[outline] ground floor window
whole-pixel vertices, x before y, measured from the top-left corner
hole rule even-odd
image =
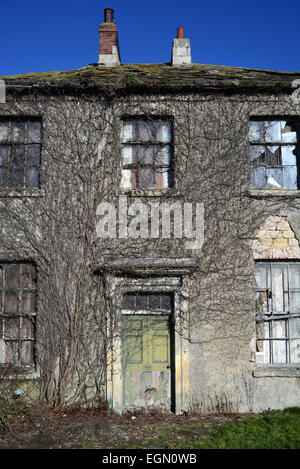
[[[0,364],[5,365],[19,367],[29,366],[34,364],[34,350],[35,328],[36,306],[36,283],[37,277],[36,266],[30,263],[4,263],[0,265]]]
[[[300,263],[261,262],[256,264],[255,270],[256,292],[256,363],[275,364],[300,363]]]

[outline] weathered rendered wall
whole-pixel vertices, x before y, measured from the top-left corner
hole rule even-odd
[[[139,257],[199,257],[199,269],[189,277],[190,365],[189,401],[191,409],[206,412],[243,412],[300,405],[300,378],[253,376],[256,366],[251,355],[251,345],[255,331],[254,270],[253,241],[269,216],[279,216],[289,221],[295,236],[283,234],[285,241],[278,248],[287,247],[292,239],[300,239],[299,199],[295,197],[261,196],[250,192],[250,167],[248,142],[249,120],[251,116],[299,115],[300,107],[295,107],[288,96],[195,95],[140,96],[103,100],[97,96],[79,99],[70,97],[40,98],[15,105],[9,100],[2,114],[36,114],[42,117],[44,127],[40,196],[27,199],[23,197],[2,199],[1,220],[1,259],[32,258],[40,268],[40,300],[37,316],[38,358],[42,398],[63,399],[58,390],[61,382],[66,388],[67,400],[80,402],[89,399],[94,402],[102,395],[105,382],[104,340],[111,341],[113,330],[106,336],[107,307],[102,302],[107,299],[99,277],[93,272],[93,264],[98,258]],[[104,200],[118,204],[121,169],[121,118],[125,116],[165,116],[173,118],[175,173],[175,189],[163,195],[163,201],[204,202],[205,218],[205,235],[202,250],[187,250],[183,239],[95,239],[97,205]],[[130,198],[130,203],[137,200],[149,203],[161,200],[147,192]],[[26,230],[24,240],[16,244],[17,234]],[[25,227],[14,216],[26,217]],[[10,209],[12,214],[10,222],[3,225]],[[66,335],[65,342],[58,339],[63,330]],[[49,284],[54,298],[49,302]],[[63,301],[67,291],[68,301]]]

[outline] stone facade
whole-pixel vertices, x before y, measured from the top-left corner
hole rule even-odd
[[[20,379],[30,381],[39,397],[59,404],[73,402],[94,404],[107,398],[115,410],[122,411],[122,403],[114,404],[122,394],[121,325],[122,293],[134,288],[150,292],[169,291],[175,294],[175,317],[173,377],[175,411],[228,412],[249,412],[300,405],[299,363],[261,365],[255,362],[256,317],[255,296],[255,261],[299,261],[300,192],[250,190],[249,121],[251,117],[299,116],[300,108],[284,90],[271,94],[259,87],[250,94],[231,82],[231,93],[224,93],[220,77],[218,92],[212,91],[210,78],[206,78],[208,90],[191,84],[191,88],[155,88],[148,84],[141,89],[136,84],[131,70],[108,90],[97,67],[94,71],[88,70],[59,80],[56,76],[34,86],[34,76],[28,84],[22,77],[11,79],[7,102],[1,106],[1,120],[38,116],[44,125],[39,188],[22,190],[1,189],[1,258],[3,262],[31,261],[38,265],[39,299],[36,314],[36,352],[34,366],[16,370]],[[120,196],[127,196],[128,207],[135,202],[150,207],[155,203],[201,203],[204,207],[204,241],[200,248],[187,247],[186,238],[166,237],[131,237],[99,238],[97,228],[100,218],[98,207],[104,201],[118,207]],[[122,170],[122,131],[125,119],[133,120],[139,117],[147,120],[168,119],[172,122],[172,143],[174,163],[174,185],[168,189],[120,189]],[[90,87],[79,88],[80,78],[90,81]],[[106,73],[124,73],[122,66]],[[202,70],[199,65],[200,80],[203,85]]]

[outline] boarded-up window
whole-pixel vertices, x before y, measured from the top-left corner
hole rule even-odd
[[[296,189],[299,187],[298,168],[298,157],[299,123],[292,120],[273,120],[269,121],[263,120],[254,120],[250,122],[250,135],[249,133],[250,145],[251,179],[251,184],[252,188],[272,189]]]
[[[171,121],[167,120],[139,120],[125,120],[123,123],[122,171],[121,188],[125,188],[165,189],[173,186],[173,159],[172,132]]]
[[[0,120],[0,187],[15,188],[39,188],[40,163],[41,145],[41,123],[38,119],[26,120],[19,120]]]
[[[300,363],[300,263],[257,263],[255,271],[256,287],[256,309],[257,313],[256,326],[256,363]]]
[[[36,268],[33,264],[27,263],[21,264],[5,263],[0,265],[0,364],[19,366],[26,366],[34,364],[34,348],[36,305],[36,287],[37,275]]]

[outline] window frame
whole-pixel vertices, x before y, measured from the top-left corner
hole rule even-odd
[[[296,116],[288,116],[284,115],[274,116],[251,116],[249,120],[249,130],[248,134],[249,150],[249,155],[251,159],[251,148],[256,147],[265,147],[265,148],[274,146],[280,147],[280,151],[282,156],[282,148],[291,146],[295,146],[295,165],[283,165],[281,160],[281,164],[272,166],[262,165],[254,166],[250,158],[250,187],[251,191],[293,191],[299,191],[300,187],[300,119]],[[296,138],[295,142],[281,142],[262,140],[252,140],[250,134],[252,122],[281,122],[283,121],[295,125]],[[252,181],[252,169],[258,167],[263,167],[267,169],[280,169],[281,173],[281,180],[283,183],[283,169],[290,166],[291,167],[296,167],[297,174],[296,178],[297,186],[296,188],[285,187],[282,183],[282,187],[267,187],[255,185]]]
[[[22,183],[18,182],[14,184],[8,183],[0,185],[0,192],[7,191],[24,192],[36,192],[41,190],[41,161],[42,151],[43,129],[43,124],[41,116],[30,116],[0,115],[0,124],[8,124],[9,132],[13,132],[13,125],[18,124],[22,125],[19,138],[14,139],[10,136],[5,140],[0,140],[0,151],[2,147],[9,147],[9,156],[6,164],[1,164],[0,169],[9,169],[13,168],[22,172]],[[30,141],[28,134],[28,123],[39,123],[40,127],[40,134],[38,139],[34,141]],[[39,160],[35,163],[28,163],[28,147],[34,147],[38,148],[37,155],[31,157],[35,159]],[[16,154],[12,155],[12,151],[16,152],[17,147],[24,147],[24,151],[19,157],[20,165],[16,164]],[[35,170],[36,184],[29,184],[30,180],[30,170]],[[15,179],[21,178],[18,175]]]
[[[174,127],[173,118],[169,116],[156,115],[152,116],[134,115],[127,115],[122,117],[121,146],[121,167],[122,175],[120,189],[132,192],[143,192],[148,191],[161,192],[174,189],[175,185],[174,174],[175,174],[174,167]],[[127,122],[143,123],[152,122],[161,122],[163,123],[168,122],[170,125],[170,141],[158,141],[160,140],[147,141],[136,139],[129,139],[124,142],[124,124]],[[170,147],[170,163],[162,163],[156,164],[154,160],[152,163],[124,163],[123,156],[123,149],[127,146],[143,146],[147,148],[156,147]],[[152,168],[154,175],[154,183],[152,187],[148,186],[138,185],[138,168]],[[165,187],[157,187],[156,183],[157,169],[162,169],[169,173],[171,178],[171,184],[169,184]],[[136,186],[126,187],[122,185],[123,175],[123,170],[136,170]]]
[[[255,275],[257,266],[262,265],[269,266],[270,288],[258,288],[255,280],[255,294],[260,293],[265,293],[267,311],[263,312],[256,310],[256,317],[255,321],[256,325],[256,347],[255,345],[256,364],[263,366],[300,366],[300,361],[291,361],[291,341],[296,340],[300,341],[300,333],[298,337],[292,337],[290,323],[291,319],[300,319],[300,311],[292,314],[290,311],[284,312],[285,309],[291,305],[290,300],[290,294],[296,292],[300,293],[300,289],[290,287],[290,282],[289,269],[291,265],[298,265],[300,271],[300,262],[287,260],[281,261],[261,261],[255,262]],[[272,266],[285,266],[287,269],[287,291],[282,284],[283,304],[283,312],[275,312],[272,307],[273,303],[273,293],[275,289],[272,284],[272,279],[273,275],[272,270]],[[285,342],[285,353],[284,355],[285,361],[274,361],[274,342],[278,341]],[[285,323],[285,337],[273,337],[273,327],[277,320]],[[258,362],[257,360],[259,352],[264,360],[265,356],[265,350],[259,351],[258,342],[262,343],[267,342],[269,350],[267,354],[269,357],[269,361]],[[264,332],[263,330],[261,338],[258,333],[259,324],[263,327],[268,326],[268,337],[264,337]],[[285,302],[285,296],[286,294],[289,302]],[[258,298],[255,303],[257,307]]]

